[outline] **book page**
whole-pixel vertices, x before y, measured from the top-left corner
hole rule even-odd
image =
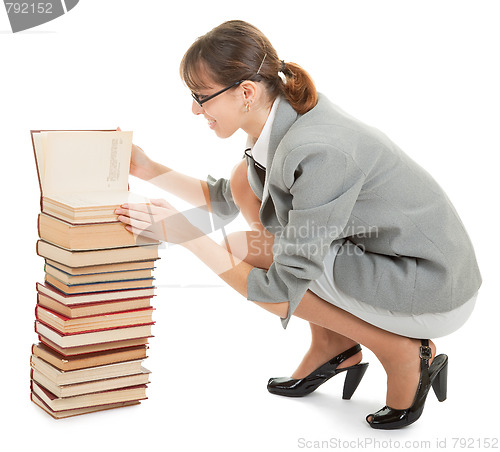
[[[37,144],[42,144],[43,163],[39,167],[43,184],[43,196],[50,197],[70,193],[83,192],[128,191],[128,177],[132,144],[132,132],[116,131],[52,131],[50,132],[40,132],[41,140],[37,140]]]
[[[121,190],[123,191],[105,191],[62,193],[59,195],[54,195],[49,198],[55,201],[75,208],[107,206],[117,206],[126,203],[150,203],[149,199],[143,196]]]
[[[36,163],[39,176],[40,185],[42,193],[44,192],[44,177],[43,177],[45,165],[44,163],[43,146],[42,137],[40,133],[33,133],[32,135],[35,154]]]

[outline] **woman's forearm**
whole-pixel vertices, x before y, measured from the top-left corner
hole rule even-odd
[[[177,197],[182,199],[194,206],[206,208],[210,211],[210,199],[207,181],[205,181],[182,174],[156,162],[152,161],[148,168],[145,172],[142,178],[163,189]]]
[[[209,237],[205,235],[185,243],[182,245],[194,254],[210,268],[224,281],[243,296],[247,299],[247,282],[249,274],[254,267],[246,262],[236,257],[225,248],[214,241]],[[287,317],[288,309],[288,302],[274,303],[270,303],[254,301],[257,305],[283,318]]]

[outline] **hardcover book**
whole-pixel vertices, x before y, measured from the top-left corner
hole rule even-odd
[[[139,235],[135,236],[125,228],[124,224],[118,221],[103,223],[89,223],[76,225],[44,213],[40,213],[38,219],[38,229],[39,237],[44,240],[67,249],[78,250],[101,249],[154,243],[158,244],[158,241]]]
[[[44,271],[65,284],[70,285],[92,283],[108,281],[116,281],[134,279],[152,278],[152,273],[151,269],[139,270],[121,271],[115,272],[95,273],[79,275],[68,273],[46,262]]]
[[[45,284],[37,283],[37,302],[35,310],[35,327],[40,343],[32,346],[30,364],[31,400],[56,419],[108,409],[138,404],[145,396],[150,372],[142,366],[153,323],[151,301],[154,291],[152,271],[158,256],[159,241],[131,234],[114,214],[115,209],[124,203],[149,203],[148,199],[128,192],[128,177],[132,146],[132,131],[31,131],[41,197],[41,212],[38,216],[38,231],[37,254],[45,259]]]
[[[42,373],[34,369],[32,373],[32,380],[38,383],[57,397],[61,398],[106,391],[133,386],[147,384],[149,383],[149,371],[143,367],[141,373],[130,375],[125,375],[104,379],[65,385],[57,385],[52,380]]]
[[[117,221],[114,211],[122,203],[148,203],[149,199],[128,192],[128,178],[132,146],[132,132],[122,131],[38,131],[32,130],[31,133],[41,193],[41,211],[75,224],[113,222]]]
[[[151,335],[146,335],[143,337],[119,339],[112,342],[93,343],[77,345],[70,348],[61,346],[47,337],[40,334],[38,336],[41,344],[63,356],[63,359],[70,359],[93,353],[106,353],[119,352],[124,349],[128,349],[132,347],[145,346],[148,344],[148,339]]]
[[[101,406],[123,402],[137,401],[147,398],[145,393],[146,389],[146,385],[140,385],[100,392],[75,396],[60,398],[56,396],[42,386],[32,380],[32,392],[53,411],[59,411],[72,410],[81,408]]]
[[[62,334],[54,329],[37,320],[35,323],[35,332],[62,348],[69,348],[104,343],[110,343],[118,341],[123,341],[128,339],[147,338],[151,336],[151,327],[153,323],[146,325],[108,329],[84,333],[72,334]]]
[[[135,289],[152,287],[154,278],[146,278],[134,280],[111,281],[107,281],[92,283],[69,285],[62,282],[55,278],[51,275],[46,273],[44,281],[66,294],[80,294],[113,290],[126,289]]]
[[[70,371],[80,369],[100,366],[119,362],[130,361],[147,358],[147,345],[143,345],[128,347],[123,347],[118,349],[89,353],[84,353],[72,356],[65,356],[42,343],[32,345],[32,355],[36,356],[58,369],[62,371]]]
[[[101,411],[130,406],[139,405],[141,401],[134,401],[115,403],[105,405],[89,407],[59,411],[54,411],[33,392],[32,391],[31,396],[31,401],[48,413],[51,416],[55,419],[61,419],[69,417]]]
[[[45,259],[46,264],[56,268],[70,275],[86,275],[100,273],[111,273],[124,271],[143,270],[153,270],[155,266],[155,260],[151,260],[114,263],[98,265],[94,265],[79,267],[71,267],[49,259]]]
[[[76,304],[69,306],[63,304],[48,296],[38,293],[37,296],[37,304],[52,311],[63,315],[63,316],[71,319],[112,313],[146,308],[150,307],[150,298],[146,297],[121,300],[116,300],[104,302]]]
[[[36,283],[36,289],[39,294],[42,294],[66,306],[78,305],[108,301],[128,300],[130,299],[147,297],[150,298],[154,296],[154,288],[138,289],[130,289],[84,294],[80,294],[68,295],[49,285],[45,285],[40,283]]]
[[[55,261],[70,267],[80,267],[119,263],[123,262],[146,261],[154,260],[158,258],[158,245],[147,245],[91,250],[74,251],[57,246],[43,240],[38,240],[36,249],[39,256]]]
[[[57,385],[68,385],[85,382],[119,377],[129,375],[134,375],[146,372],[142,366],[142,360],[138,360],[123,362],[76,370],[68,371],[62,371],[53,366],[37,356],[32,355],[30,364],[33,369],[47,377],[52,382]]]
[[[72,334],[89,332],[122,327],[148,324],[152,323],[153,307],[130,311],[126,311],[74,318],[68,318],[59,313],[50,310],[37,304],[35,310],[35,315],[38,320],[62,334]]]

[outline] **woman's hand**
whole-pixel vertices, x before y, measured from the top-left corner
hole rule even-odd
[[[132,150],[130,166],[130,174],[141,179],[145,180],[149,180],[152,167],[153,167],[154,163],[138,145],[132,144]]]
[[[141,179],[146,180],[151,179],[151,171],[154,165],[154,163],[138,145],[132,144],[132,148],[130,166],[130,174]],[[117,127],[116,131],[121,131],[121,127]]]
[[[118,220],[126,224],[126,229],[135,234],[165,242],[180,244],[183,245],[192,240],[205,235],[201,230],[191,224],[184,215],[177,211],[174,207],[164,200],[160,199],[151,200],[151,204],[125,204],[114,211],[118,215]]]

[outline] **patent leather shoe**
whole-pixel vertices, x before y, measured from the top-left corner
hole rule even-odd
[[[361,346],[358,344],[353,347],[339,354],[318,368],[306,377],[299,379],[295,379],[287,377],[275,378],[270,378],[267,387],[268,391],[274,394],[291,397],[302,397],[311,393],[324,383],[334,376],[345,371],[346,375],[343,391],[343,399],[350,399],[357,388],[367,369],[369,363],[360,363],[349,367],[338,369],[338,366],[343,362],[361,351]]]
[[[411,424],[418,420],[422,413],[427,395],[431,387],[432,387],[440,403],[445,400],[447,396],[447,385],[448,359],[447,355],[442,354],[435,357],[430,367],[428,361],[432,358],[432,354],[428,339],[421,340],[420,355],[420,378],[415,398],[412,404],[409,408],[401,410],[386,406],[375,413],[369,415],[365,418],[372,428],[389,430],[402,428]]]

